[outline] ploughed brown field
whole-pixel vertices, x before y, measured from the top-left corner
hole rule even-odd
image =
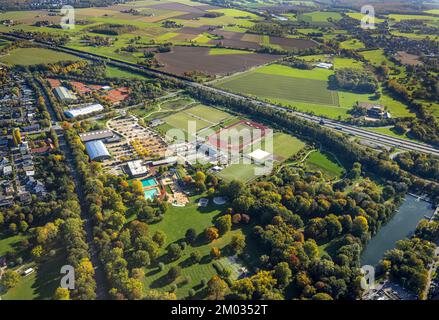
[[[262,54],[252,53],[242,54],[209,55],[210,48],[202,47],[194,47],[174,46],[171,52],[157,54],[156,57],[160,63],[165,66],[159,69],[177,75],[182,75],[187,72],[191,72],[195,71],[202,72],[209,75],[227,75],[232,73],[244,71],[250,68],[264,64],[275,60],[282,57],[278,55]]]
[[[396,55],[396,58],[403,64],[415,66],[417,65],[421,65],[423,64],[418,55],[410,54],[406,52],[400,51],[398,51]]]
[[[244,33],[228,31],[220,30],[217,30],[210,32],[215,35],[224,38],[220,40],[210,40],[208,44],[219,44],[226,47],[245,49],[252,49],[256,50],[261,48],[261,46],[258,42],[248,41],[243,41],[242,39],[246,34]]]
[[[177,31],[180,33],[185,34],[189,34],[198,35],[202,33],[207,32],[215,27],[206,25],[205,26],[195,27],[183,27]]]
[[[216,30],[209,33],[220,36],[224,39],[218,40],[213,40],[209,41],[209,44],[221,44],[222,46],[234,48],[247,49],[252,49],[256,50],[261,48],[262,36],[245,33],[236,32],[220,30]],[[287,50],[298,50],[305,49],[313,47],[317,45],[316,43],[310,40],[304,39],[284,38],[280,37],[270,36],[270,44],[279,45],[282,49]]]

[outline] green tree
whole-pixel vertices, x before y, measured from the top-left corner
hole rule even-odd
[[[53,300],[70,300],[70,293],[68,289],[59,287],[60,288],[57,288],[53,297]]]
[[[168,253],[169,257],[173,260],[176,260],[180,258],[182,254],[181,246],[176,243],[172,243],[168,248]]]
[[[237,254],[241,253],[243,249],[244,249],[246,244],[244,235],[240,233],[238,233],[232,237],[230,245],[234,253]]]
[[[218,229],[220,233],[220,234],[224,235],[226,233],[231,230],[232,224],[231,215],[227,214],[221,217],[216,220],[215,225]]]
[[[208,281],[207,286],[207,288],[208,298],[212,300],[220,300],[224,299],[224,295],[227,288],[227,284],[218,276],[214,276]]]
[[[4,287],[7,291],[8,290],[16,286],[20,280],[20,275],[16,272],[12,270],[7,270],[3,275],[1,279],[0,280],[0,286]]]
[[[193,243],[195,240],[197,236],[196,230],[193,228],[191,228],[186,231],[185,238],[188,243]]]
[[[172,266],[169,270],[167,275],[170,280],[173,281],[178,278],[181,274],[181,267],[179,266]]]
[[[280,262],[275,266],[274,271],[274,276],[277,280],[277,284],[281,287],[285,287],[290,283],[291,279],[292,273],[288,265],[288,263],[284,262]]]
[[[162,247],[166,241],[166,234],[162,231],[161,230],[157,230],[153,235],[152,240],[160,246],[158,247]]]
[[[360,237],[368,232],[368,223],[366,218],[362,216],[357,216],[353,221],[352,227],[352,231],[353,235]]]

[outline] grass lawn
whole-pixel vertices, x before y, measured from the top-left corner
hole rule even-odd
[[[118,78],[135,79],[139,79],[143,80],[148,79],[147,77],[139,74],[118,68],[117,67],[107,66],[106,69],[106,73],[107,77],[114,78]]]
[[[16,251],[16,248],[22,240],[26,239],[26,236],[20,234],[8,237],[0,236],[0,256],[4,255],[8,252],[12,252]]]
[[[272,152],[274,156],[274,160],[283,161],[291,157],[297,153],[305,147],[305,143],[297,138],[288,134],[280,132],[273,133],[273,148]],[[266,145],[266,138],[264,138],[258,147],[265,151],[269,152],[272,150],[267,150]],[[244,150],[244,153],[248,153],[257,149],[255,145],[249,146]]]
[[[225,210],[227,205],[221,206],[217,206],[210,199],[208,207],[203,208],[198,206],[197,200],[201,196],[191,197],[191,202],[185,207],[171,207],[166,213],[163,220],[156,224],[150,225],[150,232],[152,233],[156,230],[162,230],[167,236],[166,243],[161,251],[162,256],[158,259],[166,264],[164,271],[159,271],[157,266],[146,267],[145,290],[151,289],[164,291],[170,289],[171,284],[166,278],[166,274],[171,266],[180,265],[182,268],[182,276],[173,282],[178,286],[176,293],[178,298],[182,298],[187,296],[189,290],[192,288],[202,297],[200,293],[202,290],[200,283],[202,279],[209,280],[213,275],[217,274],[215,269],[209,256],[211,248],[216,247],[222,249],[227,246],[234,234],[243,232],[240,230],[234,230],[222,236],[211,243],[206,243],[202,237],[198,238],[193,245],[188,245],[184,251],[182,257],[175,261],[168,261],[166,254],[166,247],[170,244],[179,241],[184,241],[186,231],[190,228],[194,228],[198,234],[203,232],[205,228],[212,226],[214,222]],[[193,251],[199,251],[203,259],[198,264],[191,264],[188,258]],[[190,278],[190,282],[184,285],[180,284],[184,277]]]
[[[345,170],[338,164],[336,160],[332,155],[328,154],[324,154],[319,151],[310,154],[306,160],[306,163],[310,169],[322,171],[322,172],[330,177],[340,177]]]
[[[26,266],[23,268],[32,267],[37,270],[27,277],[22,276],[20,281],[17,286],[11,289],[0,298],[3,300],[47,300],[52,298],[55,291],[60,284],[60,280],[61,276],[60,271],[61,267],[66,264],[66,255],[60,251],[62,250],[57,250],[57,254],[53,257],[44,258],[39,262],[37,266],[33,265]]]
[[[232,116],[230,114],[214,108],[202,105],[197,105],[188,109],[184,110],[184,112],[197,117],[201,118],[210,122],[218,123]]]
[[[389,67],[393,67],[394,63],[389,60],[385,57],[383,49],[376,49],[378,50],[363,51],[359,53],[374,66],[379,66],[384,63]]]
[[[387,107],[389,111],[393,117],[414,117],[415,115],[411,113],[407,106],[401,102],[391,97],[387,92],[383,92],[379,100],[373,100],[373,94],[360,94],[343,91],[338,92],[340,102],[340,106],[348,110],[352,108],[357,102],[371,102],[381,104]]]
[[[225,180],[229,181],[234,180],[238,180],[244,182],[248,182],[256,177],[256,170],[258,166],[254,164],[246,164],[240,163],[238,164],[232,164],[218,173],[218,176]],[[263,167],[258,167],[261,168]]]
[[[365,48],[365,47],[364,43],[356,39],[351,39],[340,43],[340,47],[343,49],[347,49],[356,50]]]
[[[273,139],[273,150],[276,160],[282,161],[289,158],[297,153],[305,147],[305,143],[297,138],[287,134],[283,133],[275,133]]]
[[[178,112],[178,113],[170,115],[162,119],[167,123],[167,124],[175,128],[180,129],[186,132],[188,131],[188,126],[189,122],[194,123],[195,123],[195,125],[196,131],[200,130],[209,126],[210,126],[210,123],[200,119],[198,119],[186,113],[182,112]]]
[[[9,65],[24,65],[26,66],[31,65],[42,64],[55,63],[61,61],[72,61],[81,60],[78,57],[68,54],[47,49],[41,48],[18,48],[11,51],[6,55],[0,57],[0,62]]]
[[[393,128],[393,126],[388,126],[384,127],[374,127],[366,128],[364,129],[369,130],[375,132],[384,134],[397,138],[415,141],[417,140],[410,138],[407,134],[401,135],[395,132],[395,131]]]
[[[170,100],[169,102],[165,102],[162,106],[162,110],[170,110],[169,114],[165,112],[166,116],[162,118],[166,123],[164,129],[168,130],[172,128],[180,129],[186,132],[188,131],[188,125],[189,121],[195,122],[196,131],[215,125],[233,116],[218,109],[217,109],[202,105],[196,105],[187,109],[185,109],[176,113],[172,113],[172,108],[177,109],[191,102],[186,99],[179,99],[177,100]],[[153,117],[160,117],[158,113],[153,115]],[[161,125],[157,128],[160,129]]]

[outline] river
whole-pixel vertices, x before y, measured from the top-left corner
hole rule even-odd
[[[395,247],[397,241],[405,238],[413,234],[419,221],[425,216],[429,217],[433,215],[434,211],[431,204],[423,200],[419,200],[413,196],[407,195],[399,209],[388,223],[381,227],[377,234],[373,237],[367,245],[361,256],[361,265],[370,265],[375,266],[383,258],[384,252]]]

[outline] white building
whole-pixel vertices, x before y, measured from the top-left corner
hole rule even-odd
[[[314,65],[316,66],[314,67],[326,69],[331,69],[333,66],[333,64],[329,63],[320,62]]]
[[[128,173],[133,177],[144,175],[148,173],[149,171],[147,167],[143,165],[141,160],[134,160],[136,161],[131,161],[127,163]]]
[[[92,113],[104,110],[104,107],[100,104],[92,104],[87,106],[76,108],[75,108],[65,111],[64,114],[69,118],[74,118],[82,115],[86,115]]]
[[[256,163],[261,164],[265,163],[267,160],[271,160],[271,153],[265,151],[261,149],[258,149],[246,155],[250,158],[250,159]]]

